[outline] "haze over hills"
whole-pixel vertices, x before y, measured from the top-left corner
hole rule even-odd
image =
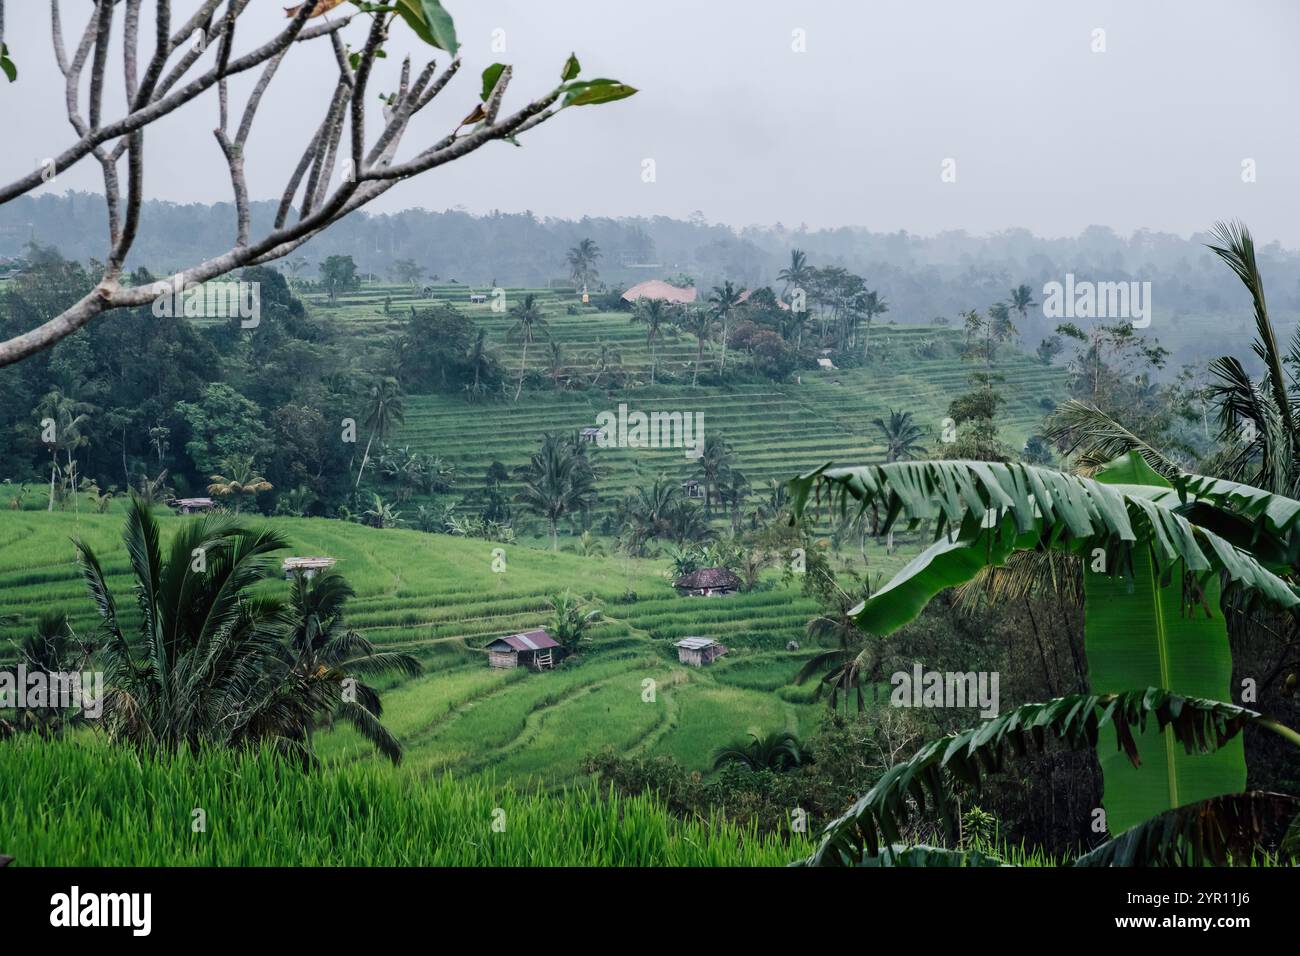
[[[940,315],[951,319],[967,308],[985,308],[1019,283],[1029,283],[1041,303],[1043,284],[1072,276],[1099,281],[1151,281],[1153,321],[1143,334],[1155,337],[1174,354],[1170,368],[1235,351],[1249,332],[1249,297],[1206,248],[1208,233],[1186,237],[1142,230],[1126,237],[1097,225],[1072,238],[1041,238],[1022,228],[980,237],[957,231],[928,236],[854,228],[815,230],[780,224],[739,229],[693,217],[542,219],[527,211],[477,216],[455,209],[440,212],[412,209],[390,214],[359,213],[301,248],[309,278],[327,255],[352,255],[359,269],[386,277],[396,260],[409,259],[424,267],[427,277],[477,286],[534,287],[569,282],[564,252],[583,238],[592,238],[604,252],[598,266],[602,283],[623,288],[648,278],[690,277],[703,289],[728,279],[746,286],[774,285],[793,248],[802,249],[817,266],[840,266],[866,276],[890,304],[889,319],[904,324],[927,323]],[[0,256],[18,257],[29,241],[57,247],[67,257],[83,261],[102,254],[103,204],[95,193],[23,197],[0,208]],[[156,275],[225,250],[234,214],[229,203],[181,205],[156,201],[147,203],[129,267],[145,266]],[[1288,337],[1300,311],[1300,253],[1260,237],[1259,260],[1268,278],[1269,305],[1280,330]],[[1029,347],[1051,332],[1056,322],[1032,311],[1022,332]],[[254,226],[267,226],[274,216],[274,203],[253,203]]]

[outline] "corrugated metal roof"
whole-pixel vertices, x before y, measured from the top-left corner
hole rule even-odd
[[[544,629],[529,631],[501,638],[491,642],[490,646],[503,643],[518,651],[531,651],[542,650],[560,646],[557,642],[548,635]]]
[[[703,649],[716,643],[714,639],[702,637],[687,637],[677,642],[674,646],[686,649],[693,650]]]

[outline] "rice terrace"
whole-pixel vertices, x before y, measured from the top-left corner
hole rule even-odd
[[[1292,131],[1239,148],[1276,154],[1227,162],[1192,145],[1178,110],[1250,140],[1204,82],[1204,64],[1153,39],[1170,29],[1287,97],[1298,79],[1289,47],[1247,44],[1297,25],[1284,3],[1252,0],[1253,24],[1197,0],[1195,12],[1085,4],[1100,25],[1017,1],[806,11],[771,2],[615,10],[584,0],[552,4],[326,0],[284,6],[236,0],[0,1],[0,102],[23,141],[0,159],[0,860],[15,915],[42,928],[171,936],[182,924],[183,894],[252,892],[315,908],[360,866],[388,906],[429,903],[387,867],[574,867],[568,897],[627,892],[634,884],[586,882],[595,868],[762,868],[804,900],[813,867],[1047,870],[1011,892],[1087,899],[1081,928],[1262,926],[1285,910],[1271,876],[1300,859],[1300,233],[1284,215]],[[1091,145],[1006,127],[1007,116],[1103,101],[1116,143],[1137,139],[1136,90],[1156,127],[1161,189]],[[915,887],[859,873],[899,926],[942,892],[958,916],[986,916],[998,884]],[[1194,900],[1072,874],[1135,868],[1236,873]],[[462,882],[446,906],[505,901],[495,883]],[[917,67],[937,57],[969,77],[957,91]],[[879,38],[867,63],[849,35]],[[675,900],[714,891],[685,881]]]

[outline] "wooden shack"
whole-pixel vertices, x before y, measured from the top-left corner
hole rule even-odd
[[[543,628],[496,639],[486,646],[490,667],[506,669],[523,666],[539,671],[553,668],[563,652],[558,643],[548,635]]]
[[[208,497],[201,497],[197,498],[178,498],[172,500],[171,506],[175,508],[183,515],[207,512],[215,506],[212,498]]]
[[[317,556],[286,557],[282,565],[285,581],[291,581],[295,573],[302,573],[304,577],[310,580],[320,571],[330,568],[336,563],[336,559],[329,557]]]
[[[735,573],[725,568],[705,568],[683,576],[674,581],[674,586],[679,592],[693,596],[711,597],[735,595],[741,589],[742,581]]]
[[[704,486],[699,480],[693,479],[689,479],[681,483],[681,489],[684,496],[689,499],[704,499],[705,495],[705,490]]]
[[[681,663],[699,667],[712,662],[727,653],[728,649],[713,639],[702,637],[687,637],[675,643],[678,653],[678,658]]]
[[[581,429],[579,433],[580,440],[585,443],[598,443],[604,433],[603,429],[593,426],[589,426]]]

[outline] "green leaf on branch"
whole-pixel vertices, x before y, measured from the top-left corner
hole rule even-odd
[[[17,76],[17,69],[15,63],[10,59],[8,48],[6,44],[0,44],[0,71],[4,72],[10,82],[16,82]]]
[[[459,47],[452,18],[438,0],[397,0],[397,12],[422,40],[437,48],[442,49],[453,55],[457,53]]]
[[[494,63],[483,71],[482,78],[482,83],[481,100],[485,102],[489,99],[499,80],[506,67],[501,63]]]
[[[580,65],[576,55],[571,53],[570,57],[567,60],[562,71],[561,79],[566,82],[575,79],[578,75],[580,71]]]
[[[562,107],[589,105],[611,102],[628,97],[639,91],[635,88],[611,79],[598,78],[588,81],[577,81],[568,83],[562,88],[566,95]]]

